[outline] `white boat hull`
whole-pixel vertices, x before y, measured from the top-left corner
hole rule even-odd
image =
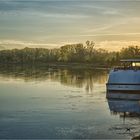
[[[140,100],[140,70],[135,70],[129,69],[131,70],[127,69],[129,70],[113,70],[110,72],[108,82],[106,86],[107,86],[107,94],[106,96],[107,98],[120,99]]]

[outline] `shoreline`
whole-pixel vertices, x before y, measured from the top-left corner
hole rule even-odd
[[[72,63],[56,62],[52,62],[50,63],[5,63],[7,64],[0,63],[0,67],[2,66],[3,68],[3,66],[7,67],[5,66],[12,67],[17,67],[15,66],[19,67],[17,66],[28,67],[45,67],[60,68],[67,68],[82,69],[96,69],[109,70],[112,68],[107,66],[102,65],[98,65],[86,63]]]

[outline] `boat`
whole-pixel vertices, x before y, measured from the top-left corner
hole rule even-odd
[[[107,93],[106,96],[107,98],[130,99],[140,99],[140,59],[122,59],[124,60],[120,60],[120,66],[114,68],[110,71],[108,81],[106,85],[107,89]]]

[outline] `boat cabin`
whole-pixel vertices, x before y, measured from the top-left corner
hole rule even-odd
[[[114,68],[114,70],[123,69],[134,69],[135,70],[140,69],[140,59],[124,59],[120,60],[120,66]]]

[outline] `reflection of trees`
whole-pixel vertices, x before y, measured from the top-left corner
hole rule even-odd
[[[106,81],[107,75],[106,71],[100,70],[96,71],[98,70],[89,70],[83,69],[85,70],[73,69],[60,69],[62,70],[58,69],[60,70],[56,73],[58,74],[52,75],[51,79],[56,80],[60,79],[59,80],[60,82],[65,85],[70,85],[78,87],[82,87],[85,86],[88,91],[93,89],[93,85],[97,83],[102,84],[104,84]]]
[[[91,90],[93,89],[93,85],[97,83],[102,84],[106,83],[107,73],[105,70],[96,70],[80,69],[60,68],[45,67],[33,66],[1,66],[0,69],[0,75],[1,77],[18,79],[22,79],[26,81],[42,81],[47,80],[49,79],[54,81],[58,81],[63,84],[66,85],[72,86],[81,87],[85,86],[87,90]]]

